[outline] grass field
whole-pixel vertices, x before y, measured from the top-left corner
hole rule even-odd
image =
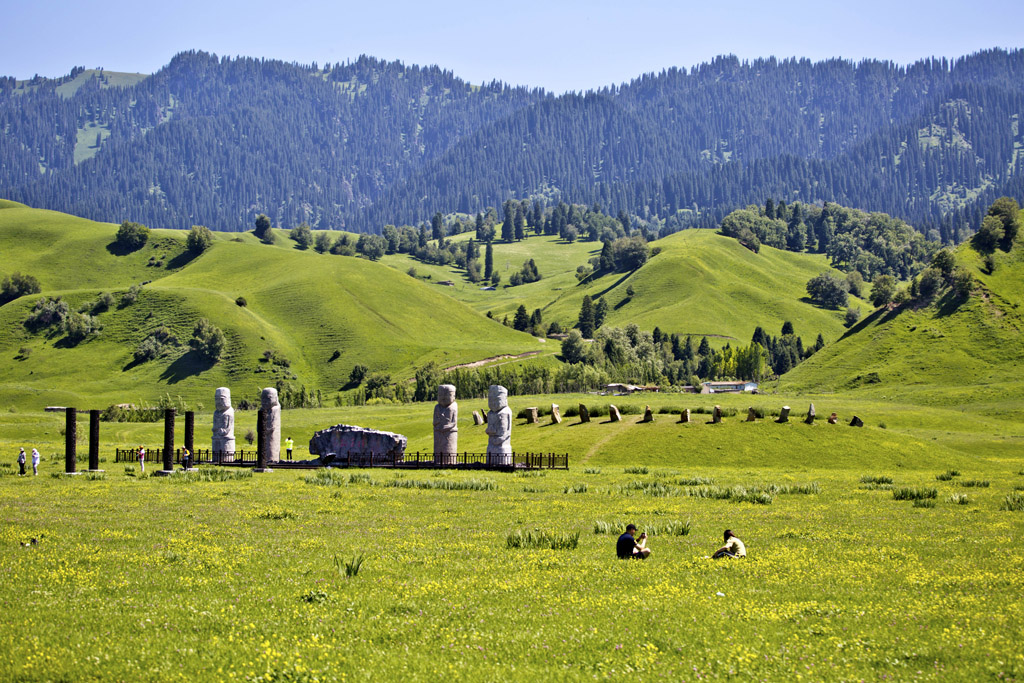
[[[50,477],[62,461],[46,458],[40,478],[13,476],[12,454],[0,470],[0,568],[7,577],[0,592],[5,627],[0,633],[0,677],[6,680],[210,678],[256,680],[328,680],[380,678],[493,680],[617,678],[823,680],[1013,680],[1024,676],[1021,608],[1024,513],[999,509],[1024,486],[1024,432],[1012,421],[954,423],[952,409],[821,398],[818,413],[862,414],[868,426],[743,423],[738,415],[712,427],[704,414],[687,426],[662,413],[649,425],[628,414],[623,422],[526,426],[518,419],[512,435],[516,450],[569,450],[571,471],[538,474],[354,471],[327,476],[284,470],[227,481],[141,478],[135,467],[106,462],[104,479]],[[284,411],[284,430],[302,444],[312,429],[342,421],[403,431],[412,449],[429,448],[430,404]],[[0,414],[3,453],[14,454],[15,435],[59,445],[62,415]],[[614,560],[614,539],[628,520],[650,531],[653,556],[645,563]],[[104,425],[104,445],[158,442],[160,425]],[[746,561],[708,560],[728,527],[747,542]],[[460,448],[479,450],[487,438],[467,420],[475,402],[461,402]],[[713,397],[726,408],[780,408],[781,397]],[[509,547],[509,541],[540,532],[570,548]],[[657,396],[654,404],[707,408],[712,397]],[[552,397],[523,397],[511,406],[542,405]],[[239,437],[255,416],[242,411],[236,419]],[[346,577],[344,565],[364,555],[357,575]],[[197,435],[208,433],[209,415],[200,415]],[[925,498],[897,501],[902,488]],[[579,397],[558,397],[563,409]],[[584,396],[589,405],[614,400]],[[741,501],[760,491],[759,503]]]

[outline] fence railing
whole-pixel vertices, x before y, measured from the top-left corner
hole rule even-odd
[[[330,467],[371,467],[425,469],[451,468],[480,469],[568,469],[569,453],[514,452],[510,455],[500,456],[479,452],[446,453],[418,452],[399,454],[389,454],[350,452],[322,458]],[[257,462],[257,451],[252,449],[229,452],[197,448],[193,454],[193,464],[206,464],[230,466],[255,466]],[[138,461],[138,449],[115,449],[115,462],[134,463]],[[158,465],[163,462],[163,448],[146,448],[146,462]],[[282,461],[274,462],[273,466],[316,466],[309,463]],[[182,449],[175,449],[173,463],[180,466]]]

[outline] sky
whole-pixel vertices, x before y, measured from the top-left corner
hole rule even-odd
[[[315,2],[308,0],[174,0],[167,2],[68,0],[0,0],[0,13],[7,27],[0,45],[0,74],[20,78],[66,75],[73,66],[145,73],[155,73],[180,51],[199,49],[220,55],[262,57],[306,64],[353,60],[362,54],[419,65],[436,64],[473,84],[493,80],[543,88],[558,93],[616,84],[673,66],[688,68],[727,53],[747,60],[765,56],[891,60],[903,64],[928,56],[956,57],[990,47],[1024,47],[1024,13],[1019,0],[908,0],[737,2],[558,0],[477,1]]]

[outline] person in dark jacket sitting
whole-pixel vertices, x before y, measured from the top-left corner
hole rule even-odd
[[[625,533],[620,536],[617,541],[616,548],[617,556],[621,559],[646,559],[651,553],[651,549],[646,547],[647,533],[640,534],[638,542],[634,536],[637,530],[634,524],[627,525]]]

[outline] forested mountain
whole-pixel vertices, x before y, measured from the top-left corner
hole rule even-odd
[[[420,223],[437,212],[475,212],[513,197],[599,204],[609,213],[626,212],[667,232],[692,225],[711,226],[732,210],[771,197],[788,203],[830,201],[901,217],[934,238],[956,242],[977,226],[985,206],[1002,194],[1024,200],[1021,117],[1024,112],[1024,51],[990,50],[953,61],[928,59],[907,67],[879,61],[863,62],[720,58],[689,70],[675,68],[597,91],[559,96],[495,82],[475,87],[438,68],[407,67],[366,57],[344,65],[299,65],[267,60],[222,58],[199,52],[182,53],[152,77],[121,82],[102,72],[75,71],[66,79],[0,80],[0,196],[108,221],[134,220],[155,226],[184,228],[197,223],[224,230],[248,230],[261,212],[282,228],[307,222],[314,227],[380,232],[385,224]]]

